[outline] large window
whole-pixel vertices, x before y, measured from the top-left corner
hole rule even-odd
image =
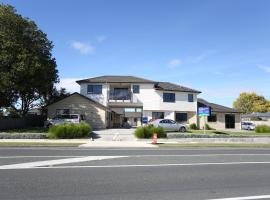
[[[194,102],[194,95],[192,94],[188,94],[188,102]]]
[[[87,89],[87,93],[90,94],[102,94],[102,85],[88,85]]]
[[[187,122],[188,120],[188,114],[186,113],[176,113],[175,116],[175,121],[180,122]]]
[[[163,102],[175,102],[175,93],[163,93]]]
[[[133,93],[140,93],[140,86],[138,85],[133,85]]]
[[[212,115],[208,116],[208,122],[216,122],[217,120],[217,115],[215,114],[210,114]]]
[[[152,118],[155,119],[164,119],[164,112],[152,112]]]

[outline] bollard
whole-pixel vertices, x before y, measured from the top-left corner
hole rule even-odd
[[[157,138],[158,140],[157,133],[154,133],[153,136],[153,142],[151,143],[156,144],[157,144]]]

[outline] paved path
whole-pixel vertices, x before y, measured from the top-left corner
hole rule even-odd
[[[89,149],[84,148],[0,148],[0,199],[57,199],[61,200],[86,199],[97,199],[101,200],[110,199],[140,199],[155,199],[159,200],[186,199],[194,200],[199,199],[224,199],[233,197],[237,200],[242,199],[269,199],[270,191],[270,149],[263,149],[241,148],[233,149],[225,148],[171,149],[159,148],[155,149],[145,148],[136,149],[128,148],[124,149],[110,148]]]

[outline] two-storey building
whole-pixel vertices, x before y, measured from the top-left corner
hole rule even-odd
[[[142,124],[142,120],[150,120],[154,118],[163,118],[172,119],[182,123],[197,123],[197,96],[200,92],[200,91],[167,82],[160,82],[132,76],[102,76],[76,81],[80,86],[80,94],[89,98],[101,104],[109,109],[110,111],[107,124],[108,127],[119,127],[126,123],[130,124],[132,126],[138,126]]]

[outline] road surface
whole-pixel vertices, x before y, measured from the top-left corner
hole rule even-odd
[[[241,199],[270,199],[270,149],[234,148],[201,148],[171,149],[167,148],[149,149],[105,149],[57,148],[0,148],[0,199],[31,199],[84,200],[93,199],[104,200],[121,200],[147,200],[151,199],[160,200],[186,199],[190,200],[203,199],[224,199],[228,198]]]

